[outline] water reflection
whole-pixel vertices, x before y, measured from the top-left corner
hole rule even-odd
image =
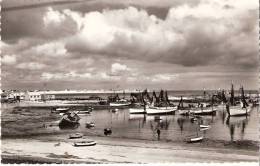
[[[239,132],[241,139],[243,139],[245,134],[245,130],[247,126],[249,119],[249,117],[248,116],[236,117],[230,117],[228,116],[226,120],[226,124],[229,128],[230,132],[231,141],[234,141],[234,135],[236,131]]]
[[[65,125],[67,126],[59,125],[59,129],[64,130],[73,130],[77,129],[80,125],[80,123],[75,123],[77,124]]]
[[[182,118],[178,118],[177,121],[178,124],[180,128],[181,132],[182,135],[182,133],[184,128],[184,124],[186,119]]]
[[[113,136],[120,137],[151,140],[152,139],[157,139],[157,129],[160,129],[161,133],[160,140],[183,140],[190,135],[195,135],[199,130],[199,134],[204,133],[204,136],[210,139],[217,140],[239,140],[244,139],[253,140],[257,140],[257,129],[258,121],[256,107],[254,111],[251,112],[250,117],[232,117],[228,118],[226,112],[218,111],[216,116],[196,116],[197,121],[191,122],[192,116],[170,115],[163,115],[157,116],[153,115],[133,114],[129,114],[128,109],[120,109],[114,113],[108,110],[95,110],[89,115],[80,115],[81,120],[79,121],[81,125],[77,125],[69,127],[61,128],[58,127],[58,123],[61,116],[54,114],[48,115],[54,120],[46,123],[47,127],[41,130],[47,130],[51,133],[59,132],[61,130],[67,132],[66,130],[77,130],[77,132],[87,133],[91,133],[99,135],[103,135],[103,131],[105,128],[109,128],[113,130]],[[14,123],[17,124],[17,122],[12,122],[16,114],[12,114],[12,109],[8,112],[4,112],[5,115],[3,120],[6,126],[10,128]],[[46,116],[46,111],[50,112],[49,110],[39,109],[32,109],[31,112],[38,115],[34,118],[42,118]],[[21,123],[28,123],[32,119],[31,116],[21,116],[18,114],[17,118],[20,119]],[[212,126],[207,130],[202,131],[199,127],[199,124],[208,125]],[[90,129],[86,129],[86,123],[90,122],[94,122],[95,127]],[[39,124],[35,120],[30,123],[34,123],[38,125]],[[27,111],[21,111],[24,115]],[[47,124],[56,124],[51,126]],[[58,116],[55,119],[54,116]]]

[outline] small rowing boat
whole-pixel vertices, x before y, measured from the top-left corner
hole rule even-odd
[[[202,136],[198,137],[190,138],[186,141],[189,143],[193,143],[200,142],[205,138]]]
[[[86,128],[90,128],[95,127],[95,124],[93,122],[89,122],[87,123],[86,124]]]
[[[87,146],[92,146],[96,145],[96,142],[94,141],[81,141],[79,142],[74,142],[74,146],[76,147]]]
[[[84,135],[80,133],[77,133],[69,135],[69,139],[73,139],[82,138],[83,136]]]
[[[210,125],[200,125],[200,128],[210,128]]]

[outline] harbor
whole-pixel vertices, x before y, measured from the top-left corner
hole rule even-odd
[[[259,91],[258,46],[258,29],[255,24],[258,17],[258,3],[253,1],[235,3],[231,0],[173,1],[144,1],[132,0],[114,1],[92,0],[5,0],[2,4],[1,26],[2,30],[1,55],[1,164],[128,164],[174,163],[243,162],[257,163],[259,159],[259,107],[260,95]]]
[[[171,92],[169,97],[172,104],[178,106],[177,110],[173,112],[165,112],[153,114],[141,113],[134,113],[130,111],[137,108],[145,110],[146,108],[142,106],[137,106],[138,100],[131,100],[131,94],[124,94],[118,95],[118,100],[124,97],[126,105],[113,105],[96,102],[83,102],[77,103],[81,100],[65,100],[52,102],[53,106],[49,104],[43,105],[49,101],[42,102],[40,106],[36,104],[24,104],[24,101],[13,103],[2,103],[2,146],[3,144],[2,157],[8,161],[12,159],[16,160],[14,156],[18,155],[19,150],[14,147],[21,147],[23,154],[36,157],[42,162],[57,162],[80,163],[84,162],[95,163],[105,163],[122,162],[126,163],[132,161],[131,156],[124,156],[111,152],[110,148],[117,147],[117,149],[132,148],[141,148],[140,151],[148,151],[155,149],[154,156],[156,153],[156,149],[160,149],[166,153],[175,153],[177,148],[184,149],[191,152],[195,151],[199,154],[204,154],[203,150],[216,151],[222,157],[226,151],[232,151],[232,154],[239,155],[252,154],[251,158],[246,157],[242,157],[240,161],[257,161],[258,139],[257,129],[258,123],[258,105],[253,106],[249,115],[235,116],[229,116],[226,106],[214,104],[216,109],[214,114],[182,114],[183,108],[187,108],[180,105],[191,105],[192,101],[201,100],[205,99],[204,93],[206,92],[202,91],[196,95],[191,94],[188,103],[182,100],[186,97],[171,96],[175,92]],[[47,155],[47,151],[37,152],[35,156],[34,151],[28,151],[25,149],[31,149],[29,146],[39,144],[39,146],[51,146],[55,153]],[[93,157],[83,157],[77,149],[76,144],[77,142],[89,150],[92,155],[100,156],[106,157],[103,160]],[[199,159],[196,155],[189,158],[189,161],[205,161],[215,161],[217,156],[209,156]],[[64,116],[70,116],[70,112],[78,116],[78,120],[74,122],[69,121],[65,123],[61,122]],[[167,162],[178,161],[185,158],[184,151],[182,155],[178,153],[177,157],[168,157]],[[100,148],[104,150],[108,148],[110,153],[116,157],[110,158],[104,156],[109,154],[96,152]],[[153,162],[158,162],[159,160],[149,160],[145,152],[140,163]],[[225,156],[223,160],[233,160],[233,156]],[[111,94],[101,94],[106,97],[111,99]],[[20,160],[30,160],[24,155]],[[64,103],[73,103],[73,105],[64,105]],[[25,142],[36,142],[32,144],[25,144]],[[63,151],[69,154],[64,155]],[[70,137],[75,137],[75,139],[70,139]],[[59,105],[58,103],[63,103],[63,105]],[[89,140],[88,144],[85,140]],[[116,140],[120,140],[118,144]]]

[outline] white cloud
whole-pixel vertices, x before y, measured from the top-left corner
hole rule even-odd
[[[50,26],[48,25],[53,24],[57,26],[58,26],[66,19],[64,15],[57,11],[55,11],[51,8],[49,7],[47,12],[46,13],[43,18],[44,24],[46,26]]]
[[[95,81],[117,81],[121,79],[121,77],[117,76],[111,76],[106,73],[101,71],[93,74],[94,73],[78,73],[74,71],[70,71],[72,72],[64,73],[57,73],[43,72],[41,75],[42,80],[69,80],[73,81],[80,79]]]
[[[157,75],[151,76],[151,81],[154,82],[161,82],[164,83],[162,82],[167,82],[175,80],[178,76],[177,74],[155,74]]]
[[[64,45],[64,43],[60,42],[49,42],[51,43],[47,43],[33,47],[30,51],[31,51],[37,54],[38,55],[42,56],[42,55],[50,57],[56,57],[67,56],[67,51]]]
[[[110,10],[104,10],[101,12],[89,12],[84,15],[78,12],[69,10],[59,11],[49,10],[51,14],[47,14],[46,19],[50,15],[55,15],[54,20],[63,20],[77,25],[74,29],[72,34],[61,41],[65,46],[68,52],[79,52],[83,55],[86,53],[94,53],[106,56],[119,57],[125,57],[131,59],[137,59],[147,61],[158,61],[183,65],[185,66],[208,65],[212,63],[226,63],[229,61],[223,61],[221,56],[229,56],[229,49],[233,49],[233,47],[228,47],[228,40],[231,40],[248,27],[247,37],[251,33],[257,33],[257,28],[249,29],[254,25],[248,18],[252,19],[252,15],[249,10],[254,9],[252,5],[247,5],[247,8],[242,8],[242,3],[237,5],[233,0],[219,1],[202,0],[198,5],[194,6],[183,5],[171,8],[165,20],[160,19],[154,15],[150,15],[143,9],[139,10],[134,7],[129,7],[124,9]],[[70,24],[61,21],[55,21],[61,23],[60,28]],[[252,56],[255,50],[252,45],[249,54]],[[236,62],[232,64],[239,64],[244,62],[239,60],[239,54]],[[230,6],[230,9],[226,9],[225,6]],[[234,43],[234,45],[238,44],[239,42]],[[247,22],[241,20],[247,20]]]
[[[112,74],[119,74],[123,72],[130,71],[130,67],[129,69],[126,65],[118,63],[113,63],[111,66],[111,70]]]
[[[1,63],[8,65],[12,65],[16,63],[16,55],[4,55],[2,56],[1,57]]]
[[[29,62],[27,63],[26,61],[25,63],[21,63],[17,65],[17,68],[22,69],[37,70],[39,70],[45,68],[46,66],[47,65],[36,62]]]

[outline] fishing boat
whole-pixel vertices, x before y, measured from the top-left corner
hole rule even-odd
[[[252,111],[253,107],[253,106],[248,104],[245,98],[244,90],[242,86],[241,89],[241,96],[240,101],[236,102],[235,100],[234,93],[234,88],[232,83],[231,88],[231,93],[230,102],[226,105],[226,109],[229,116],[245,116],[250,115],[248,114]]]
[[[145,105],[145,110],[147,114],[164,114],[175,113],[175,112],[178,108],[178,106],[175,106],[171,104],[168,98],[168,95],[166,90],[165,95],[163,90],[161,90],[161,91],[158,97],[157,97],[155,92],[153,92],[153,98],[151,104],[149,104]]]
[[[182,95],[179,101],[178,108],[178,114],[184,116],[189,116],[190,114],[190,109],[194,106],[190,104],[189,103],[189,107],[184,107],[184,103]]]
[[[205,138],[202,136],[198,136],[193,138],[188,138],[187,141],[189,143],[193,143],[200,142]]]
[[[127,106],[131,105],[131,103],[124,99],[120,99],[120,100],[114,102],[110,102],[109,105],[112,107],[118,107],[123,106]]]
[[[147,106],[146,109],[145,108],[147,114],[164,114],[173,113],[177,110],[177,106],[173,107],[159,107],[151,106]]]
[[[82,138],[83,136],[84,135],[80,133],[77,133],[69,135],[69,139],[73,139]]]
[[[76,124],[78,124],[78,122],[80,119],[80,117],[76,114],[78,113],[72,112],[67,112],[69,113],[64,113],[64,116],[63,114],[62,118],[59,123],[59,126],[68,126]]]
[[[91,141],[86,141],[74,142],[74,146],[76,147],[87,146],[92,146],[96,145],[96,142],[94,141],[89,140]]]

